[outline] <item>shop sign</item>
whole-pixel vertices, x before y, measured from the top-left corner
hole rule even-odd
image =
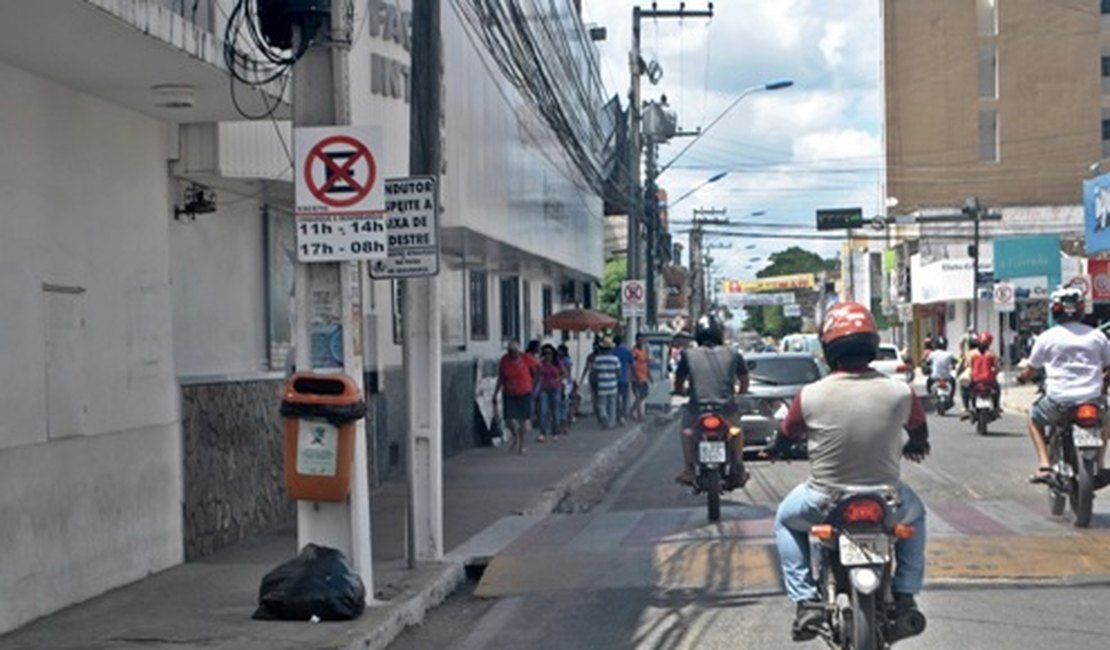
[[[1085,253],[1090,254],[1110,250],[1110,174],[1104,174],[1095,178],[1085,180],[1083,184],[1085,236]]]
[[[724,282],[723,290],[726,294],[733,293],[744,293],[771,292],[798,289],[813,289],[816,285],[816,277],[811,273],[796,274],[770,277],[751,280],[730,280]]]

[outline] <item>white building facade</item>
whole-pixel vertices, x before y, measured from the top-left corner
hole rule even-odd
[[[0,376],[5,377],[0,397],[0,546],[6,550],[0,569],[0,632],[292,520],[294,510],[282,487],[278,398],[291,341],[293,262],[291,134],[279,83],[269,87],[269,104],[240,84],[236,99],[245,112],[261,114],[276,106],[271,119],[247,123],[234,107],[222,58],[224,23],[235,0],[183,3],[152,0],[62,0],[0,6],[0,143]],[[508,340],[562,339],[542,330],[543,315],[574,304],[591,304],[602,267],[602,199],[585,184],[557,142],[469,37],[450,3],[444,3],[445,152],[440,289],[443,305],[445,454],[484,442],[474,399],[475,384]],[[407,20],[406,2],[356,1],[350,62],[352,122],[384,126],[384,176],[407,176],[408,114],[406,40],[382,20]],[[395,285],[365,280],[371,483],[402,474],[403,408]],[[588,70],[595,55],[571,1],[550,9]],[[213,211],[193,201],[197,187],[216,197]]]

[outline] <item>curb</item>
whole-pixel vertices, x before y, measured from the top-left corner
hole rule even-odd
[[[475,558],[460,558],[455,560],[424,565],[425,570],[432,571],[439,566],[439,574],[404,600],[398,599],[383,605],[368,604],[368,608],[383,607],[379,612],[385,614],[384,620],[376,623],[374,629],[362,631],[352,630],[342,639],[329,646],[346,650],[385,650],[407,627],[422,624],[427,613],[440,604],[465,583],[467,566],[474,563]],[[622,465],[619,460],[628,448],[646,439],[647,423],[640,423],[597,452],[586,466],[565,477],[550,488],[536,501],[515,513],[522,516],[539,516],[551,514],[562,501],[577,488],[615,471]],[[663,426],[672,420],[672,413],[662,419]]]
[[[578,488],[593,481],[619,467],[618,461],[625,450],[646,438],[646,423],[640,423],[623,434],[613,442],[597,452],[586,466],[565,477],[550,488],[544,491],[544,495],[530,505],[515,513],[523,516],[551,514],[565,498]]]

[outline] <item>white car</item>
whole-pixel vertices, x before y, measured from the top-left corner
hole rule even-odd
[[[908,366],[902,359],[898,349],[895,345],[880,343],[875,361],[870,364],[873,369],[889,377],[905,382],[911,379]]]

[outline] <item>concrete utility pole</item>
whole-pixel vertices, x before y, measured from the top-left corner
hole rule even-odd
[[[362,280],[366,272],[362,262],[297,263],[295,285],[295,344],[297,369],[312,368],[313,340],[310,331],[313,323],[338,321],[342,325],[343,369],[363,391]],[[355,421],[355,445],[351,492],[348,503],[297,501],[298,548],[310,543],[334,547],[351,559],[369,594],[374,594],[372,564],[368,461],[365,419]],[[309,48],[293,68],[292,90],[293,126],[298,127],[350,124],[350,104],[346,46],[340,38],[327,38]],[[336,2],[331,6],[330,29],[333,37],[345,23],[345,4]],[[295,25],[293,50],[298,50],[303,35]]]
[[[979,332],[979,271],[980,223],[984,210],[977,197],[971,197],[966,200],[963,211],[974,223],[972,251],[973,265],[973,284],[972,321],[975,332]]]
[[[418,561],[438,561],[443,557],[442,442],[441,320],[437,276],[405,279],[402,291],[404,343],[403,358],[409,431],[407,460],[409,487],[407,558],[410,568]],[[413,3],[411,66],[410,172],[413,176],[426,175],[435,177],[438,193],[442,161],[440,119],[442,112],[441,70],[442,66],[441,0],[420,0]]]
[[[709,225],[726,225],[730,223],[728,219],[716,218],[705,219],[704,216],[722,216],[727,213],[727,209],[707,208],[699,208],[694,210],[693,225],[690,235],[690,258],[692,287],[691,316],[695,321],[707,312],[707,295],[709,287],[707,281],[708,270],[705,265],[704,226]]]
[[[649,11],[637,6],[633,8],[632,21],[632,42],[629,60],[631,78],[629,100],[629,113],[630,127],[629,176],[631,184],[628,224],[628,254],[627,279],[640,279],[645,271],[641,262],[644,245],[641,239],[641,228],[646,226],[648,267],[646,271],[647,322],[655,322],[654,267],[658,214],[658,200],[654,191],[647,197],[647,187],[641,191],[642,109],[640,78],[646,69],[640,52],[641,19],[646,18],[713,18],[713,4],[709,2],[707,11],[686,10],[683,2],[678,10],[657,10],[654,3]],[[629,338],[634,340],[638,327],[637,319],[631,318],[628,325]],[[649,186],[654,188],[655,175],[649,171]],[[654,166],[654,157],[650,156],[649,165]]]

